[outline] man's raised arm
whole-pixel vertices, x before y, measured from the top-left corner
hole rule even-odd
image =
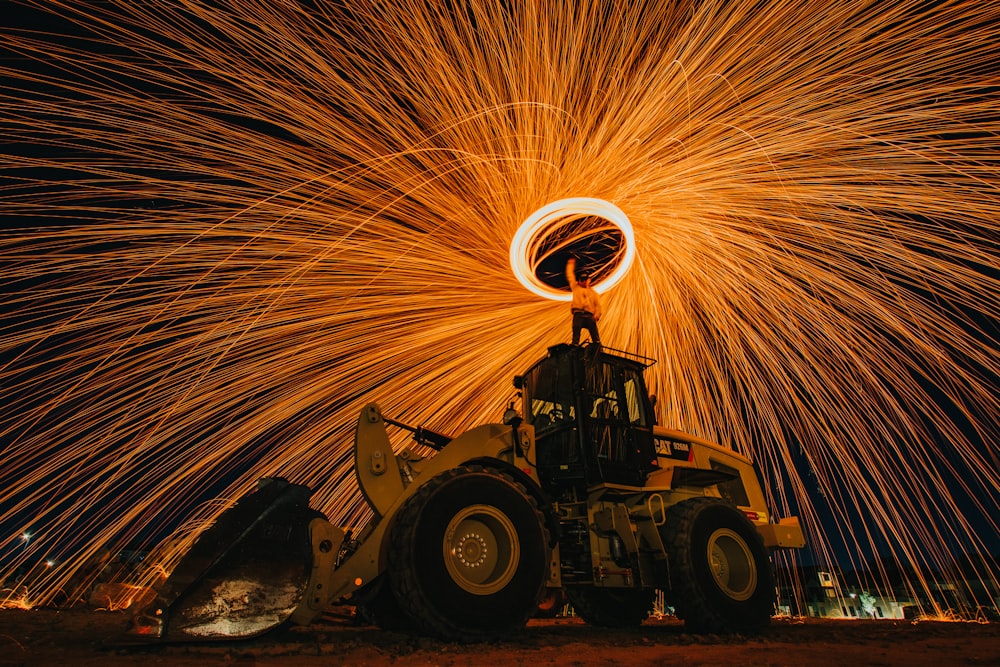
[[[566,269],[566,275],[570,289],[573,289],[577,283],[575,270],[576,264],[575,258],[571,258],[567,260]]]

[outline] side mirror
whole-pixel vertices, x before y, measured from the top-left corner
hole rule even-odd
[[[503,416],[503,423],[506,425],[511,425],[516,422],[522,421],[518,412],[513,406],[513,401],[506,410]]]

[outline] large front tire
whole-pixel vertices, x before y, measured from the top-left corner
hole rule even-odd
[[[496,638],[522,626],[536,609],[549,570],[548,531],[535,501],[519,483],[499,471],[477,466],[464,466],[440,474],[422,486],[398,513],[392,534],[389,575],[396,601],[417,627],[424,632],[452,641],[481,641]]]
[[[696,633],[757,633],[767,626],[774,611],[775,593],[769,558],[760,535],[741,511],[721,499],[705,497],[685,501],[669,508],[664,526],[664,541],[668,548],[671,587],[670,596],[679,618],[684,619],[686,628]]]

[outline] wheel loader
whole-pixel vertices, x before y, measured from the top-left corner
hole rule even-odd
[[[649,615],[658,589],[692,633],[757,633],[769,623],[776,596],[769,551],[805,546],[797,516],[777,520],[767,509],[757,471],[749,459],[710,441],[658,426],[643,374],[653,360],[609,348],[560,344],[513,381],[522,406],[510,403],[501,423],[479,425],[455,437],[394,421],[372,403],[361,409],[355,434],[354,465],[359,489],[372,511],[372,519],[359,531],[333,525],[309,505],[310,489],[279,478],[265,478],[201,535],[158,591],[155,601],[134,615],[131,634],[150,639],[186,641],[251,637],[286,623],[308,624],[334,603],[353,604],[361,618],[387,629],[404,630],[462,642],[494,639],[522,627],[547,599],[564,598],[587,623],[604,626],[636,626]],[[415,443],[395,452],[390,443],[389,428],[410,430]]]

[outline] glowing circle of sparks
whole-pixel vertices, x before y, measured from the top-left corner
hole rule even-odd
[[[634,231],[628,216],[617,206],[605,200],[594,198],[576,197],[555,201],[538,209],[523,222],[513,237],[510,248],[510,265],[516,277],[526,289],[544,298],[560,301],[569,301],[573,298],[570,292],[554,288],[538,279],[535,272],[538,262],[535,258],[542,241],[550,234],[557,231],[563,221],[584,216],[597,216],[614,224],[621,231],[623,251],[614,272],[593,286],[596,292],[602,293],[618,283],[626,274],[634,261],[635,253]]]

